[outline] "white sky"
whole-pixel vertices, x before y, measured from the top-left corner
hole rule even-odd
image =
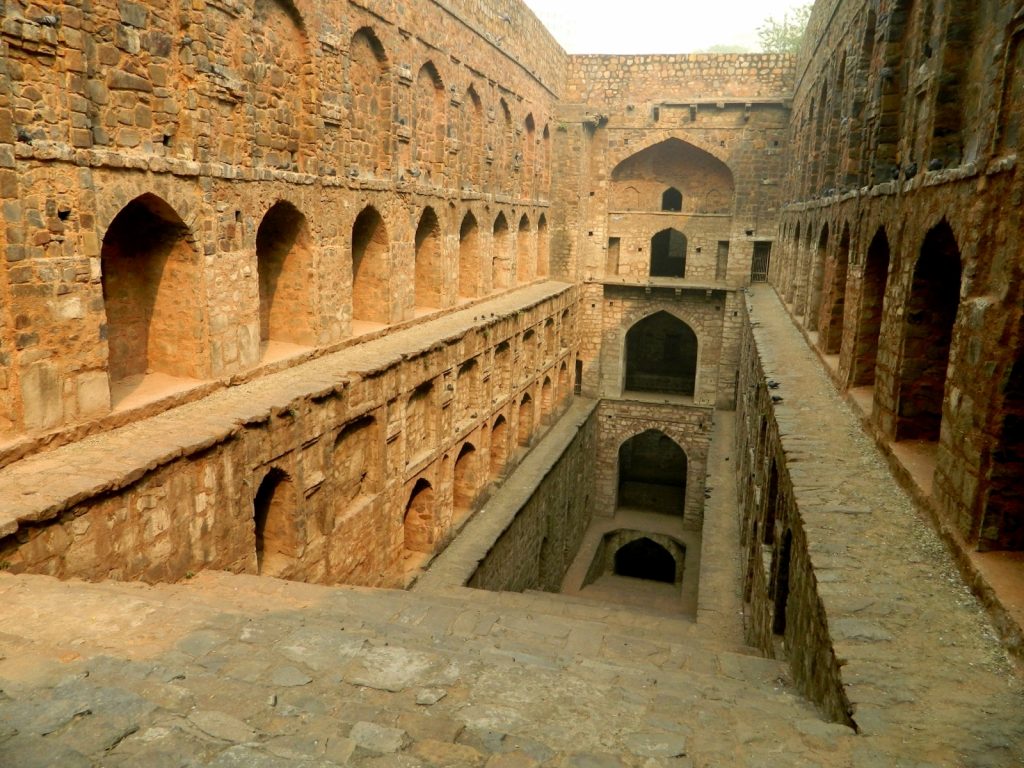
[[[769,16],[780,19],[788,9],[805,4],[806,0],[614,0],[524,0],[568,53],[681,53],[694,52],[718,44],[742,45],[757,51],[756,29]]]

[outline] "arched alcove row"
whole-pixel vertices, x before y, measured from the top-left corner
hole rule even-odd
[[[110,221],[102,241],[100,266],[111,399],[116,407],[149,375],[182,380],[203,379],[280,356],[295,347],[310,347],[368,330],[448,308],[548,275],[548,224],[544,213],[535,220],[526,212],[518,217],[514,239],[503,210],[489,217],[483,226],[474,210],[442,216],[430,205],[417,211],[409,285],[396,279],[403,261],[396,224],[402,221],[393,202],[365,206],[355,214],[347,241],[348,257],[332,248],[326,256],[299,199],[279,199],[251,215],[238,210],[234,215],[239,231],[248,219],[256,232],[250,247],[251,304],[240,304],[235,327],[226,327],[222,292],[229,289],[221,279],[216,281],[191,228],[165,198],[146,192],[126,204]],[[352,326],[326,322],[340,302]],[[340,280],[327,280],[328,269],[341,270]],[[209,326],[212,315],[218,318],[217,328]],[[229,360],[224,350],[236,353]],[[449,251],[447,240],[457,244]]]

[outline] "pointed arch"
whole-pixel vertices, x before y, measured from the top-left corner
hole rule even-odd
[[[429,554],[433,552],[436,536],[436,507],[435,492],[431,483],[424,478],[419,478],[414,485],[405,508],[403,519],[403,539],[404,549],[408,552]]]
[[[884,302],[887,290],[890,261],[890,249],[885,227],[880,227],[873,237],[866,254],[858,309],[856,334],[851,372],[851,387],[870,386],[875,385],[879,342],[884,312]]]
[[[926,234],[914,270],[910,294],[905,305],[900,370],[898,380],[898,398],[895,439],[938,440],[942,419],[946,379],[955,324],[960,302],[962,268],[960,251],[954,234],[947,221],[943,220]]]
[[[522,196],[527,199],[532,199],[535,195],[536,161],[536,127],[532,113],[528,113],[524,120],[523,127],[522,170]]]
[[[471,514],[479,490],[482,484],[479,453],[471,442],[467,442],[462,445],[454,465],[453,486],[453,505],[456,519],[463,518]]]
[[[440,177],[444,163],[444,149],[447,130],[446,117],[446,102],[444,84],[434,64],[429,61],[422,65],[417,75],[415,86],[413,124],[414,164],[419,172],[429,178]]]
[[[834,258],[829,261],[823,278],[827,288],[821,311],[819,322],[819,346],[826,355],[839,354],[844,332],[845,301],[851,236],[849,222],[844,225],[839,245]]]
[[[491,265],[493,286],[494,290],[504,290],[510,287],[512,273],[511,268],[510,238],[508,222],[503,212],[499,212],[494,222],[492,230],[492,252]]]
[[[504,415],[499,415],[493,423],[490,435],[490,474],[492,478],[500,477],[508,461],[508,425]]]
[[[805,323],[809,330],[814,331],[818,329],[819,314],[821,309],[822,295],[825,276],[825,268],[829,239],[829,226],[826,222],[822,228],[818,241],[817,248],[812,259],[811,270],[808,281],[810,291],[804,313]]]
[[[529,393],[525,393],[520,401],[518,411],[518,422],[517,441],[520,446],[528,446],[533,436],[534,422],[534,405],[532,397]]]
[[[685,322],[664,310],[649,315],[632,326],[625,336],[625,390],[639,392],[658,392],[686,396],[694,396],[698,366],[698,341],[695,333]]]
[[[683,199],[682,192],[675,187],[670,187],[662,193],[661,200],[661,210],[667,212],[681,212],[683,209]]]
[[[481,162],[484,152],[483,132],[484,126],[484,113],[481,99],[474,86],[470,85],[467,89],[462,105],[461,118],[462,116],[460,158],[460,165],[463,189],[472,188],[478,189],[482,187],[482,177]]]
[[[630,437],[621,443],[618,452],[618,489],[617,506],[632,508],[679,516],[684,515],[688,470],[688,460],[685,451],[676,441],[660,430],[650,429]]]
[[[541,214],[538,220],[537,231],[537,242],[536,275],[539,277],[548,277],[550,274],[550,244],[548,230],[547,219],[545,215]]]
[[[297,514],[297,498],[294,484],[288,474],[277,468],[271,468],[264,476],[253,499],[253,515],[256,565],[258,574],[286,578],[301,553]]]

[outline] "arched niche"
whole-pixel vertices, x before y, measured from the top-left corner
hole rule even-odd
[[[684,140],[672,137],[645,148],[619,162],[612,171],[609,194],[611,209],[616,210],[677,210],[663,207],[664,196],[673,191],[672,198],[679,193],[679,210],[683,210],[683,202],[692,212],[703,212],[704,203],[712,192],[724,202],[720,207],[732,211],[735,195],[735,184],[732,171],[724,162],[708,152]],[[631,202],[634,196],[639,199],[636,205]]]
[[[659,311],[637,322],[627,333],[625,339],[625,367],[624,387],[626,391],[643,392],[653,392],[685,396],[694,396],[698,364],[698,339],[690,326],[666,311]]]
[[[632,437],[622,443],[618,453],[618,507],[639,509],[670,515],[680,516],[684,515],[688,469],[687,454],[674,440],[659,430],[649,430]]]

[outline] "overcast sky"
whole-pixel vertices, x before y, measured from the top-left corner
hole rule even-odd
[[[743,45],[756,51],[758,43],[756,29],[769,15],[780,19],[788,9],[804,4],[805,0],[615,0],[524,0],[568,53],[682,53],[699,51],[718,44]]]

